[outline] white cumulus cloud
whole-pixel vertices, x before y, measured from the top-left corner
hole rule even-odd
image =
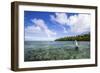
[[[54,15],[50,15],[51,19],[51,20],[55,21],[60,24],[65,25],[66,25],[67,21],[68,23],[68,18],[66,14],[67,13],[55,13],[55,17]]]
[[[43,39],[49,38],[47,39],[54,39],[50,36],[52,36],[56,35],[56,32],[53,31],[48,28],[47,25],[44,20],[40,19],[35,19],[37,18],[33,19],[32,21],[34,25],[28,26],[25,28],[25,38],[27,41],[27,39],[29,40],[32,39],[30,40],[34,39],[36,40],[37,38],[39,41],[39,37],[41,41],[41,37]]]
[[[48,28],[45,23],[42,19],[33,19],[32,22],[38,27],[40,27],[41,31],[45,32],[47,35],[49,37],[53,35],[55,35],[57,34],[49,29]]]
[[[74,15],[69,17],[69,23],[68,23],[71,27],[71,32],[82,33],[89,32],[90,30],[90,23],[91,25],[90,20],[90,15],[86,14],[80,14],[78,15]]]
[[[65,13],[55,13],[55,15],[50,15],[52,21],[57,23],[62,26],[63,26],[64,33],[65,32],[68,33],[69,32],[79,34],[87,32],[91,31],[90,30],[90,25],[91,23],[90,22],[91,18],[90,20],[90,15],[88,14],[76,14],[78,15],[75,14],[68,17],[69,16]],[[70,31],[68,28],[68,31],[65,27],[64,29],[64,26],[69,26],[70,27]],[[67,31],[67,32],[66,32],[66,31]]]

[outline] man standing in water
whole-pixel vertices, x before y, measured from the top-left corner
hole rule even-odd
[[[75,50],[78,51],[79,49],[78,43],[76,39],[75,41]]]

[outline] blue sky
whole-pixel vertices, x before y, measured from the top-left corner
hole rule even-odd
[[[49,41],[54,40],[58,38],[69,36],[81,35],[80,34],[91,32],[90,31],[90,14],[85,14],[73,13],[69,13],[65,12],[67,13],[63,12],[65,13],[59,12],[41,12],[37,11],[39,12],[35,11],[24,11],[24,28],[25,36],[25,40],[41,41]]]

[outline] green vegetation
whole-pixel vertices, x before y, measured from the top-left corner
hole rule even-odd
[[[90,41],[90,34],[82,34],[84,35],[80,35],[68,37],[59,38],[54,41],[75,41],[73,40],[82,41]]]
[[[59,48],[55,47],[57,48],[51,47],[49,46],[47,49],[39,48],[29,50],[25,53],[24,57],[24,61],[40,61],[53,60],[62,60],[75,59],[83,59],[90,58],[90,49],[88,48],[80,48],[80,50],[76,51],[76,50],[72,48],[73,49],[69,48],[71,49],[61,48]]]

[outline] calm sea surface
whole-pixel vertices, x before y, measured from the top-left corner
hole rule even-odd
[[[75,42],[73,41],[25,41],[24,43],[24,47],[25,51],[35,49],[41,48],[45,49],[52,48],[60,48],[71,49],[75,47]],[[78,41],[78,44],[80,49],[85,48],[90,48],[90,42],[84,41]]]
[[[67,59],[65,60],[70,59],[81,59],[90,58],[90,42],[84,41],[78,41],[78,45],[79,49],[80,50],[76,51],[75,50],[76,45],[75,47],[75,41],[25,41],[24,44],[24,61],[35,61],[50,60],[62,60]]]
[[[75,48],[75,42],[73,41],[25,41],[24,44],[25,50],[32,49],[36,49],[40,48],[47,49],[48,47],[59,48],[63,48],[70,49],[71,47],[71,50],[74,46]],[[90,46],[90,42],[84,41],[78,41],[78,44],[80,49],[83,48],[89,48]]]

